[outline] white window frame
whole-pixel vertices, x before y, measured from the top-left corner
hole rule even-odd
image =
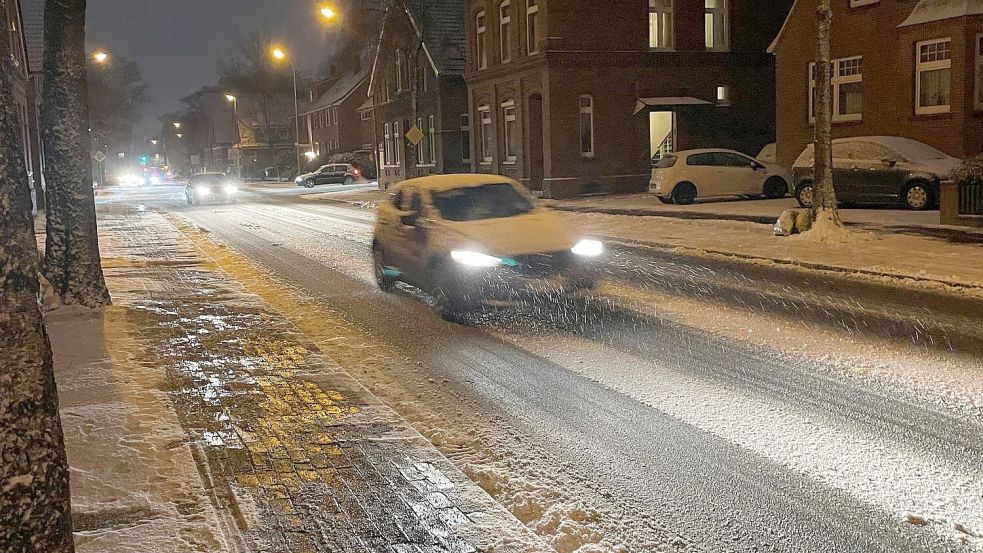
[[[436,138],[435,119],[435,115],[430,115],[428,118],[428,131],[430,143],[429,151],[430,155],[430,165],[436,165]]]
[[[475,15],[476,41],[476,54],[477,70],[486,69],[488,66],[487,43],[487,27],[486,12],[482,10]]]
[[[951,109],[952,93],[952,44],[951,37],[940,38],[922,41],[915,44],[915,95],[914,102],[916,115],[925,115],[950,113]],[[950,72],[950,104],[946,105],[932,106],[921,106],[921,72],[948,69]],[[949,59],[926,62],[921,62],[921,51],[923,47],[932,44],[941,44],[944,43],[949,43]]]
[[[508,63],[512,61],[512,31],[511,0],[503,0],[498,7],[498,11],[500,20],[499,29],[500,55],[500,59],[502,63]]]
[[[336,126],[338,125],[338,112],[337,108],[336,108],[332,110],[332,117],[333,125]]]
[[[526,51],[528,55],[539,54],[539,46],[540,21],[539,16],[540,9],[539,0],[526,0],[526,38],[527,44]]]
[[[863,121],[863,110],[857,114],[840,114],[840,86],[847,84],[863,83],[863,56],[852,56],[831,60],[831,94],[833,103],[832,110],[832,123]],[[808,94],[808,117],[811,124],[815,124],[815,90],[816,86],[815,73],[816,64],[812,62],[808,66],[809,89]],[[861,71],[859,75],[851,75],[841,76],[841,63],[860,59]]]
[[[493,160],[492,141],[486,141],[486,127],[490,128],[492,137],[494,134],[493,122],[491,114],[491,108],[488,104],[478,107],[480,141],[479,145],[480,161],[480,165],[491,165]]]
[[[403,90],[402,84],[403,82],[403,52],[401,49],[397,49],[396,52],[395,69],[396,91],[399,92]]]
[[[581,157],[588,158],[594,158],[596,150],[594,106],[594,98],[590,95],[584,94],[579,97],[578,103],[579,109],[578,126],[579,130],[578,139],[578,145]],[[584,150],[583,143],[584,130],[583,125],[584,120],[583,115],[589,115],[590,133],[590,147],[589,151]],[[584,100],[588,100],[589,105],[584,106]]]
[[[403,137],[402,124],[399,120],[393,123],[393,143],[394,155],[393,157],[395,166],[400,166],[402,162],[401,146]]]
[[[392,151],[391,128],[390,123],[385,123],[384,128],[384,154],[383,165],[387,167],[392,167]]]
[[[654,0],[650,0],[648,13],[649,15],[648,25],[649,33],[649,49],[655,51],[673,51],[675,47],[675,33],[674,10],[675,0],[669,0],[669,7],[660,7],[652,5]],[[653,23],[656,23],[656,27],[663,30],[665,43],[661,45],[652,43],[653,31]],[[657,42],[660,35],[656,32]],[[667,21],[668,25],[660,25]]]
[[[974,44],[975,50],[975,72],[974,109],[978,111],[983,111],[983,33],[976,35]]]
[[[515,138],[518,138],[517,119],[516,105],[514,100],[510,100],[501,104],[503,119],[503,131],[504,139],[503,143],[504,147],[503,152],[505,157],[503,163],[508,164],[515,164],[518,157],[518,144],[512,144],[513,137],[509,131],[510,123],[515,130]],[[515,154],[508,153],[515,148]]]
[[[711,46],[706,47],[707,51],[725,52],[730,50],[729,6],[727,0],[716,0],[722,5],[714,8],[708,8],[705,4],[706,0],[704,0],[704,21],[706,22],[707,16],[712,16],[713,22],[719,18],[723,25],[722,34],[722,44],[716,44],[716,42]],[[715,28],[705,29],[705,38],[710,37],[716,38],[715,33]]]
[[[416,146],[417,154],[417,161],[416,165],[419,167],[425,165],[424,157],[426,145],[426,133],[424,137]],[[423,121],[422,117],[417,117],[417,127],[423,131]]]
[[[462,155],[462,162],[470,162],[472,159],[472,137],[473,137],[471,125],[470,123],[471,119],[469,114],[461,114],[461,129]]]
[[[363,121],[367,121],[372,119],[372,112],[370,111],[364,111],[360,113],[360,120]]]

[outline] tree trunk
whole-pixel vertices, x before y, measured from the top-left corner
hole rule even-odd
[[[816,65],[815,131],[814,158],[814,189],[813,200],[814,230],[819,234],[826,234],[832,229],[843,227],[838,212],[836,195],[833,183],[831,119],[832,115],[831,65],[831,33],[833,14],[829,0],[820,0],[817,11],[818,23]]]
[[[59,414],[50,347],[39,303],[39,260],[25,158],[19,146],[23,143],[10,78],[8,42],[0,39],[0,199],[0,341],[3,345],[0,361],[0,551],[14,553],[61,553],[74,551],[73,543],[68,469]],[[0,9],[0,28],[7,29],[6,10]]]
[[[42,134],[46,164],[47,200],[47,234],[43,272],[64,303],[96,307],[108,304],[110,299],[101,268],[92,182],[91,148],[89,128],[85,44],[86,0],[46,0],[44,15],[44,79],[41,115]]]

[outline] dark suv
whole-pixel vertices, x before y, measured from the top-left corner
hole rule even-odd
[[[350,185],[355,183],[361,177],[361,171],[357,168],[350,164],[329,164],[321,167],[314,172],[298,176],[295,181],[298,186],[303,186],[309,188],[319,185],[326,184],[339,184]]]

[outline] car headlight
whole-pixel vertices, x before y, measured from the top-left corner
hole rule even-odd
[[[602,242],[595,240],[588,240],[584,239],[577,243],[571,250],[573,254],[586,257],[598,257],[604,253],[604,246]]]
[[[225,186],[224,190],[227,195],[232,195],[236,193],[238,189],[235,185],[230,184]]]
[[[207,187],[200,187],[196,189],[196,193],[204,197],[206,197],[211,194],[211,189]]]
[[[295,183],[299,183],[298,184],[303,182],[303,178],[299,176],[295,178]]]
[[[461,264],[474,267],[494,267],[502,264],[502,259],[475,251],[452,251],[451,256],[454,261]]]

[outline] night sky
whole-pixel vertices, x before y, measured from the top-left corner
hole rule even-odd
[[[203,85],[216,84],[218,62],[227,56],[239,38],[258,30],[277,38],[297,56],[299,70],[312,72],[327,54],[333,33],[316,16],[314,0],[88,0],[87,37],[90,50],[100,48],[129,58],[138,63],[151,90],[152,99],[141,129],[145,136],[154,135],[159,127],[158,116],[177,108],[179,99],[192,93]]]

